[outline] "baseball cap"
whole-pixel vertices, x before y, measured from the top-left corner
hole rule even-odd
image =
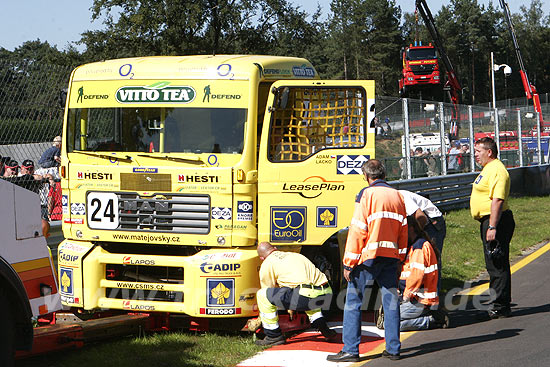
[[[6,164],[6,168],[16,169],[19,168],[18,162],[16,160],[12,160],[7,163]]]
[[[61,143],[62,141],[62,140],[60,136],[56,136],[53,140],[54,143],[58,143],[57,142]]]
[[[34,169],[34,162],[32,160],[28,159],[27,159],[22,162],[21,166],[27,168],[27,169],[33,167]]]

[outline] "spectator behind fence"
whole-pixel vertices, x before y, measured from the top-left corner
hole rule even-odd
[[[51,186],[54,182],[55,176],[49,173],[39,174],[35,172],[35,166],[33,160],[27,159],[22,162],[21,166],[21,170],[19,174],[20,177],[24,177],[31,178],[37,181],[44,181],[49,180]]]
[[[469,147],[467,144],[463,144],[460,148],[459,162],[459,169],[463,172],[468,172],[470,167],[470,163],[469,160],[470,154]]]
[[[18,175],[18,171],[19,167],[18,163],[16,160],[12,160],[6,163],[5,162],[3,177],[13,177]]]
[[[35,173],[47,177],[51,176],[54,182],[50,181],[50,185],[42,185],[40,188],[39,195],[41,200],[42,214],[44,218],[54,220],[60,220],[62,211],[61,202],[60,175],[57,167],[51,167],[49,168],[40,168],[36,169]]]
[[[38,162],[41,167],[45,168],[56,167],[60,165],[61,159],[60,157],[61,153],[61,149],[62,141],[60,136],[56,136],[53,141],[53,145],[44,152]]]
[[[415,152],[414,150],[413,171],[413,178],[421,177],[425,177],[427,174],[427,167],[425,159],[425,155],[421,147],[416,147]]]
[[[428,177],[432,177],[437,175],[437,164],[436,160],[432,154],[431,155],[430,149],[427,149],[427,150],[424,161],[426,165],[427,169],[427,175]]]
[[[452,141],[452,146],[448,154],[449,155],[448,160],[448,170],[451,171],[455,171],[455,172],[459,169],[458,162],[458,156],[460,153],[459,146],[460,148],[460,142],[458,141]]]
[[[9,167],[5,170],[8,175],[3,177],[5,180],[29,190],[34,192],[40,195],[40,189],[45,186],[44,184],[49,181],[51,186],[53,183],[53,175],[45,175],[45,176],[34,174],[34,162],[28,159],[23,161],[21,168],[21,173],[17,176],[17,170],[13,168],[18,163],[14,160],[9,163]],[[42,207],[42,213],[43,219],[47,213]]]

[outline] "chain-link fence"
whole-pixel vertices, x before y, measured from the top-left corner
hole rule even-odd
[[[494,138],[499,145],[499,157],[507,167],[516,167],[549,163],[549,143],[550,137],[547,132],[539,130],[538,116],[532,106],[523,106],[515,108],[495,110],[478,106],[459,105],[456,110],[452,104],[420,100],[376,97],[377,124],[376,156],[386,164],[389,180],[436,176],[446,174],[479,171],[481,167],[476,165],[473,154],[473,142],[485,136]],[[549,105],[543,105],[543,112],[550,110]],[[548,125],[543,121],[542,126]]]
[[[54,137],[61,135],[63,118],[62,91],[67,87],[71,68],[21,60],[17,62],[0,62],[0,153],[1,157],[0,175],[6,179],[12,181],[40,194],[44,217],[48,216],[53,220],[61,219],[61,197],[59,185],[59,177],[55,162],[49,164],[41,157],[53,159],[53,155],[45,152],[53,146]]]
[[[537,119],[532,107],[526,104],[524,99],[506,102],[505,106],[516,106],[512,108],[499,108],[504,105],[497,102],[498,113],[488,107],[459,105],[456,113],[452,104],[428,101],[377,96],[376,100],[377,122],[376,156],[385,162],[390,180],[440,175],[449,173],[472,172],[480,169],[474,162],[472,142],[484,136],[490,136],[499,141],[500,158],[508,167],[531,165],[548,162],[549,137],[539,133]],[[62,92],[67,86],[71,68],[34,62],[26,63],[22,61],[15,63],[0,63],[0,154],[3,158],[0,173],[5,176],[8,166],[17,166],[16,175],[25,170],[21,164],[26,160],[33,160],[38,175],[58,178],[57,169],[44,167],[42,156],[52,145],[54,137],[61,135],[63,114]],[[45,179],[40,188],[34,190],[40,192],[44,211],[52,214],[52,219],[60,219],[60,192],[58,183],[51,185],[49,179]],[[550,117],[550,104],[543,104],[543,114]],[[540,101],[547,102],[549,96],[544,96]],[[450,130],[457,135],[449,139]],[[458,129],[453,129],[455,122]]]

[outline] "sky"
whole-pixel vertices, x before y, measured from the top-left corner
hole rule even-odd
[[[95,30],[103,28],[101,21],[91,21],[91,14],[90,10],[93,0],[0,0],[2,4],[0,15],[0,47],[12,51],[26,41],[32,41],[38,39],[48,42],[60,50],[66,49],[70,44],[79,40],[82,33],[88,30]],[[326,14],[330,11],[330,0],[290,0],[295,4],[300,6],[311,14],[316,8],[318,2]],[[442,5],[448,4],[449,0],[427,0],[427,4],[434,15],[438,12]],[[532,0],[507,0],[513,13],[518,12],[521,5],[528,6]],[[414,0],[395,0],[404,12],[414,12]],[[550,12],[550,0],[543,0],[543,11],[547,16]],[[481,4],[488,4],[490,0],[477,0]],[[498,6],[498,0],[493,0],[494,5]],[[76,47],[81,51],[81,47]]]

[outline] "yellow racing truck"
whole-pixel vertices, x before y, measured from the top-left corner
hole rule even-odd
[[[237,55],[211,56],[151,57],[120,59],[87,64],[75,69],[70,78],[63,129],[61,173],[64,242],[58,247],[60,292],[62,304],[85,312],[103,309],[181,314],[196,318],[243,318],[258,315],[254,294],[259,286],[256,244],[268,240],[284,250],[303,252],[336,283],[341,273],[338,232],[350,224],[355,196],[364,185],[360,166],[374,155],[374,81],[322,81],[312,64],[304,58]]]

